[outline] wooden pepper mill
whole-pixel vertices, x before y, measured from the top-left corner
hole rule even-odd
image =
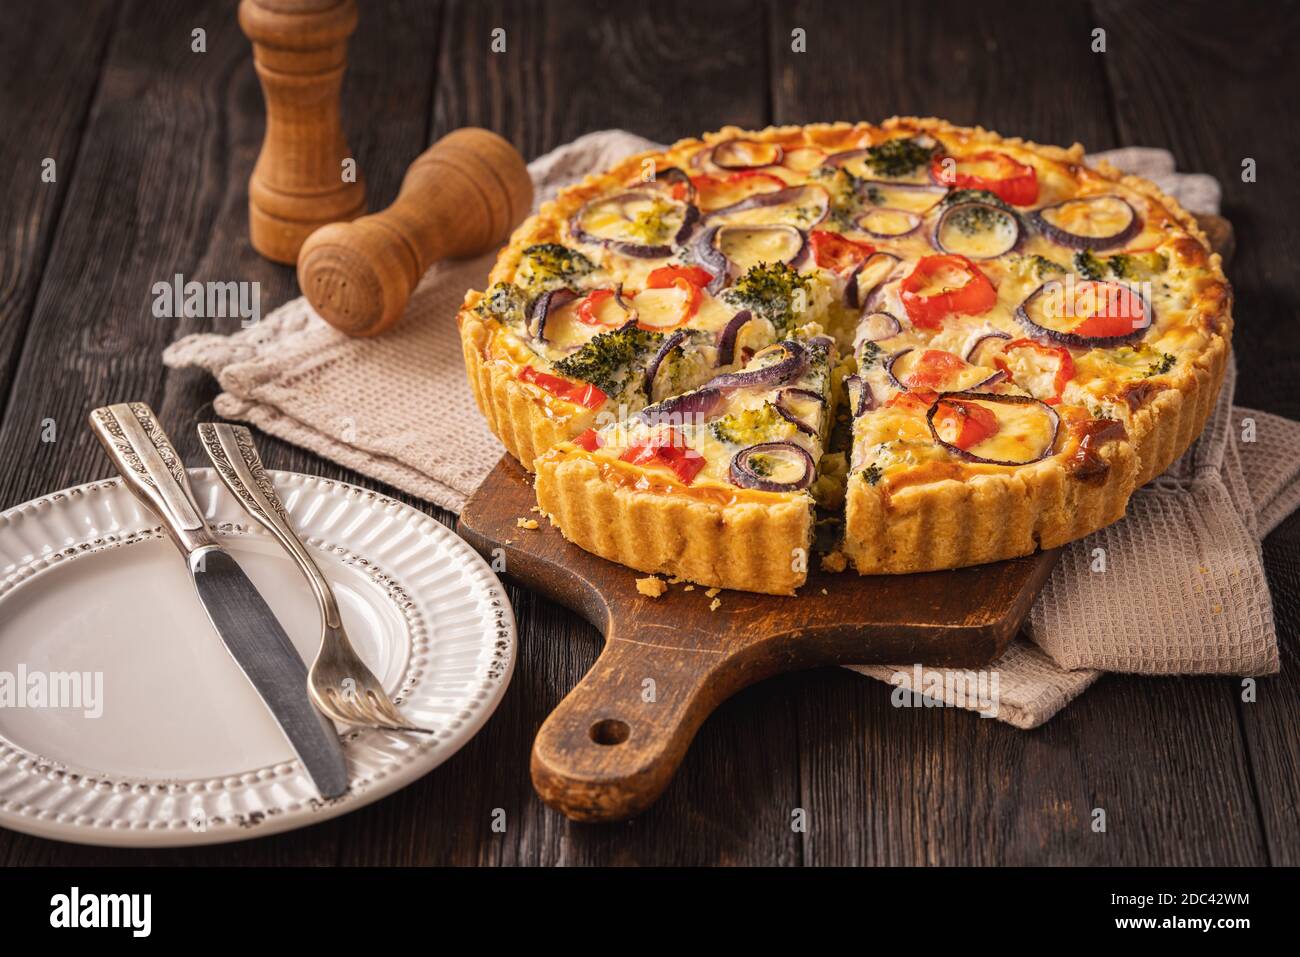
[[[448,134],[426,150],[409,167],[395,202],[383,211],[349,222],[332,223],[313,233],[303,245],[298,261],[298,280],[304,294],[321,317],[349,335],[366,336],[382,333],[400,319],[410,294],[432,262],[446,257],[461,258],[481,254],[502,243],[531,208],[532,185],[523,159],[509,142],[485,129],[463,128]]]
[[[240,26],[253,43],[254,61],[266,102],[266,134],[249,185],[250,239],[255,249],[270,260],[293,264],[305,239],[322,224],[355,218],[365,212],[364,179],[354,165],[345,179],[344,161],[351,159],[340,119],[340,90],[347,57],[347,42],[358,21],[355,0],[242,0],[239,9]]]

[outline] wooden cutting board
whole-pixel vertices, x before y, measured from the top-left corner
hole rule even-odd
[[[531,769],[535,788],[546,803],[577,821],[609,821],[633,816],[651,804],[670,782],[700,724],[723,700],[748,685],[781,672],[818,666],[867,663],[979,668],[996,660],[1019,629],[1059,555],[1059,550],[967,569],[900,576],[864,576],[813,571],[797,598],[722,591],[715,611],[703,586],[688,592],[680,583],[655,600],[637,593],[636,572],[593,555],[569,543],[536,512],[531,477],[506,455],[464,507],[457,531],[506,577],[578,612],[602,631],[606,642],[597,662],[543,723],[533,746]],[[517,527],[519,518],[540,519],[537,531]]]

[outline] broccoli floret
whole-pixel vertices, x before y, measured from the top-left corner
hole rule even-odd
[[[885,353],[875,341],[863,341],[859,348],[858,359],[858,367],[859,371],[864,371],[877,363]]]
[[[1014,212],[1013,208],[993,192],[979,189],[954,189],[947,193],[941,202],[941,206],[950,206],[968,203],[977,203],[994,206],[1009,212]]]
[[[703,330],[687,330],[685,339],[665,357],[656,373],[656,382],[668,395],[675,395],[686,391],[701,381],[708,378],[711,371],[712,361],[700,347],[706,343],[712,343],[714,335]]]
[[[525,321],[527,306],[527,296],[519,287],[511,283],[498,282],[489,288],[477,308],[480,315],[493,317],[506,324],[519,324]]]
[[[1168,373],[1176,363],[1176,356],[1166,353],[1161,353],[1159,358],[1153,363],[1144,374],[1144,378],[1148,378]]]
[[[516,280],[533,296],[549,290],[571,285],[573,281],[593,271],[596,265],[580,252],[556,243],[544,243],[530,246],[523,251],[522,258],[516,273]]]
[[[1032,255],[1025,258],[1037,278],[1044,279],[1048,276],[1064,273],[1065,267],[1041,255]]]
[[[902,138],[889,140],[868,149],[864,162],[876,175],[896,177],[910,174],[919,167],[929,162],[935,151],[933,143],[928,145],[915,138]]]
[[[1073,260],[1074,269],[1086,279],[1097,281],[1103,280],[1108,272],[1106,264],[1095,255],[1091,250],[1083,249],[1076,253]]]
[[[743,410],[724,416],[710,425],[710,430],[719,441],[735,445],[748,447],[775,438],[779,432],[788,431],[789,422],[780,415],[772,403],[768,402],[761,407]]]
[[[796,321],[796,310],[801,311],[810,289],[810,281],[789,265],[782,263],[769,264],[761,262],[752,267],[723,294],[724,300],[740,308],[750,309],[756,316],[768,319],[781,335]],[[796,302],[801,291],[803,303]]]
[[[1164,254],[1157,252],[1118,254],[1108,257],[1106,262],[1112,274],[1118,278],[1137,281],[1147,280],[1158,274],[1162,273],[1168,268],[1168,259]]]
[[[829,214],[831,220],[844,229],[856,229],[856,219],[864,209],[864,201],[878,206],[883,198],[879,189],[844,168],[823,166],[814,171],[813,177],[821,181],[831,198]]]
[[[591,383],[610,396],[619,395],[628,384],[632,369],[645,354],[657,347],[663,337],[661,333],[647,331],[634,326],[628,326],[596,335],[576,352],[556,362],[553,367],[562,376]]]
[[[663,244],[675,233],[675,225],[667,218],[680,208],[660,198],[656,198],[650,207],[637,213],[629,228],[641,242],[650,245]]]
[[[969,236],[978,234],[993,229],[999,225],[1001,219],[995,211],[985,204],[967,206],[953,212],[949,218],[945,220],[945,224],[951,223],[963,234]]]
[[[1086,278],[1096,280],[1104,279],[1108,275],[1121,279],[1138,281],[1145,280],[1165,271],[1168,265],[1168,259],[1164,254],[1156,252],[1130,253],[1120,253],[1101,259],[1089,250],[1082,250],[1075,254],[1074,264],[1077,271]]]

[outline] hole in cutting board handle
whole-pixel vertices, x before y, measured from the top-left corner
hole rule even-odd
[[[588,731],[592,741],[599,745],[606,746],[612,746],[624,743],[630,735],[630,726],[625,722],[618,719],[602,719],[592,724]]]

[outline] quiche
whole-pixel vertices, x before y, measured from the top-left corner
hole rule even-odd
[[[1083,165],[1083,148],[1044,146],[934,119],[896,118],[883,123],[724,130],[631,158],[562,192],[516,230],[483,291],[469,291],[458,318],[467,370],[479,407],[509,452],[535,474],[539,506],[572,542],[619,563],[715,586],[790,595],[804,582],[814,544],[841,553],[864,575],[954,568],[1018,556],[1078,539],[1120,518],[1134,489],[1163,472],[1203,429],[1226,369],[1232,327],[1230,286],[1194,219],[1146,180]]]

